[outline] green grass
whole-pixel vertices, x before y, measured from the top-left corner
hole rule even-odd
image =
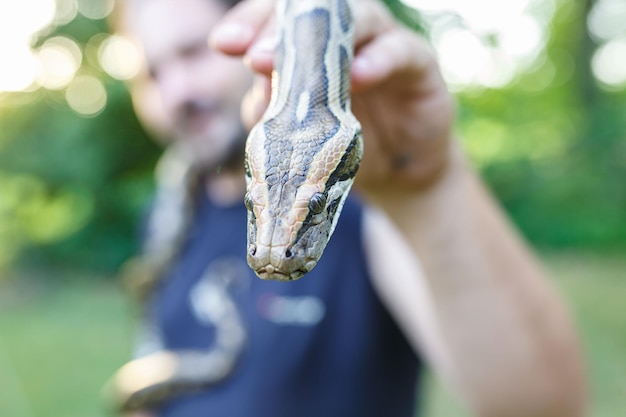
[[[1,415],[9,417],[99,417],[108,415],[101,396],[103,383],[128,356],[131,334],[129,319],[129,308],[120,290],[112,284],[85,282],[44,287],[27,283],[16,285],[0,287],[0,371],[0,393]]]
[[[582,335],[588,363],[588,370],[591,382],[592,406],[591,417],[620,417],[626,415],[626,255],[607,258],[592,254],[562,257],[554,256],[548,258],[550,267],[557,279],[557,284],[569,302]]]
[[[112,283],[75,278],[41,285],[42,280],[6,283],[0,287],[0,415],[10,417],[100,417],[113,415],[106,409],[101,393],[102,385],[128,357],[132,335],[132,308],[120,289]],[[585,254],[557,254],[545,256],[546,264],[560,289],[568,300],[580,329],[587,354],[593,402],[590,417],[621,417],[626,409],[626,273],[626,257]],[[468,417],[450,395],[436,381],[430,380],[425,417]]]

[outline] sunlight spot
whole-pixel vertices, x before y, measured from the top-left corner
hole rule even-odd
[[[500,88],[505,86],[511,82],[515,74],[516,66],[514,61],[511,57],[496,50],[497,51],[491,51],[490,58],[475,76],[475,82],[476,82],[483,86],[493,88]]]
[[[530,16],[526,15],[522,15],[508,26],[503,32],[500,38],[500,44],[501,48],[505,53],[514,57],[524,58],[531,57],[535,57],[540,50],[542,43],[542,29],[537,20]]]
[[[626,85],[626,38],[622,38],[611,41],[602,46],[597,50],[592,59],[592,67],[593,73],[597,80],[607,87],[621,87]]]
[[[38,81],[42,86],[48,89],[61,89],[71,82],[81,64],[82,56],[81,50],[77,44],[69,38],[61,37],[56,37],[50,39],[43,44],[39,52],[39,58],[42,65],[42,69]]]
[[[57,25],[64,25],[72,21],[76,16],[78,12],[78,6],[75,0],[56,0],[57,7],[56,14],[53,22]]]
[[[490,51],[474,34],[467,30],[455,28],[445,32],[440,38],[436,47],[439,53],[442,70],[447,81],[453,85],[465,85],[473,83],[477,78],[480,72],[485,70],[490,64]]]
[[[140,55],[135,47],[130,41],[123,37],[115,35],[109,37],[102,42],[98,50],[99,62],[103,69],[112,77],[121,80],[127,80],[135,76],[139,71],[141,67]]]
[[[607,41],[626,34],[626,26],[624,23],[626,20],[626,2],[623,0],[600,0],[595,4],[588,17],[588,27],[591,34],[596,40]]]
[[[529,4],[530,0],[476,0],[472,1],[462,0],[403,0],[404,3],[421,11],[439,13],[449,11],[453,11],[459,14],[467,24],[471,30],[486,33],[490,33],[497,32],[509,26],[518,16],[522,14]]]
[[[107,17],[112,11],[114,6],[114,0],[78,0],[78,11],[84,16],[90,19],[95,20],[103,19]]]
[[[437,46],[440,57],[440,62],[444,73],[449,82],[456,84],[467,84],[472,82],[478,72],[486,63],[489,58],[487,49],[474,34],[466,30],[460,29],[452,29],[442,34]]]
[[[66,91],[66,100],[71,108],[78,113],[84,116],[94,116],[100,113],[105,107],[107,100],[106,90],[101,82],[96,77],[84,75],[75,78],[68,87]]]
[[[2,63],[0,67],[0,91],[20,91],[28,89],[32,86],[40,70],[39,62],[29,47],[34,33],[47,27],[53,20],[57,3],[53,0],[22,0],[20,1],[6,1],[0,2],[0,57]]]
[[[13,45],[0,45],[0,54],[3,58],[3,63],[0,67],[0,91],[20,91],[29,88],[35,80],[39,72],[39,62],[26,44],[15,44]]]
[[[108,39],[111,35],[107,33],[102,32],[91,36],[85,45],[83,51],[86,60],[91,66],[95,67],[102,66],[99,58],[100,50],[103,42]]]
[[[29,36],[51,24],[55,15],[56,5],[55,0],[21,0],[17,1],[0,1],[0,37],[4,38],[8,36],[11,40],[16,36]]]
[[[401,0],[406,4],[419,10],[426,20],[433,43],[442,59],[442,67],[448,81],[457,89],[477,84],[489,87],[504,87],[513,80],[516,75],[526,70],[543,50],[549,34],[548,25],[556,9],[556,0],[508,0],[476,0],[470,2],[466,0]]]

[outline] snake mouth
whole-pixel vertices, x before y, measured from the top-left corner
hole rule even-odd
[[[272,265],[268,265],[264,267],[256,270],[256,274],[262,279],[267,280],[288,281],[292,281],[296,280],[300,278],[309,271],[303,268],[302,268],[289,272],[284,272],[277,269]]]

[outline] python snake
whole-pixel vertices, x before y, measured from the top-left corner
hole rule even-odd
[[[270,104],[262,119],[251,131],[246,146],[246,168],[247,190],[245,201],[248,211],[248,263],[262,279],[297,280],[316,265],[333,231],[359,165],[362,153],[361,126],[350,110],[350,65],[353,54],[353,24],[351,0],[279,0],[277,4],[278,22],[281,38],[276,52]],[[214,384],[227,377],[236,365],[246,339],[244,327],[229,294],[237,273],[218,265],[207,269],[196,289],[221,302],[209,316],[221,317],[213,322],[217,333],[216,343],[204,351],[170,351],[156,345],[152,351],[130,362],[118,371],[108,388],[114,402],[121,410],[132,410],[155,406],[179,393],[193,391]],[[161,176],[165,179],[166,203],[162,208],[167,212],[189,210],[189,195],[197,181],[192,169],[173,155]],[[171,231],[167,227],[147,250],[155,255],[149,258],[170,259],[178,252],[169,244],[179,241],[189,224],[182,222]],[[158,209],[151,220],[161,225],[161,214]],[[155,331],[148,322],[143,331],[149,335]],[[154,334],[147,338],[159,341],[159,336]]]
[[[363,148],[360,124],[350,110],[350,66],[353,54],[354,23],[351,0],[280,0],[277,5],[280,39],[275,56],[270,103],[264,115],[251,131],[246,144],[246,169],[247,191],[244,199],[248,212],[248,263],[260,278],[285,281],[299,279],[317,264],[335,227],[360,163]]]

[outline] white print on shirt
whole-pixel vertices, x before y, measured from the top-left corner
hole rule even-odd
[[[307,327],[316,325],[322,320],[326,313],[326,309],[325,305],[321,299],[315,296],[283,296],[271,293],[265,293],[259,297],[257,304],[257,308],[260,315],[267,320],[276,324],[281,325],[303,326]]]

